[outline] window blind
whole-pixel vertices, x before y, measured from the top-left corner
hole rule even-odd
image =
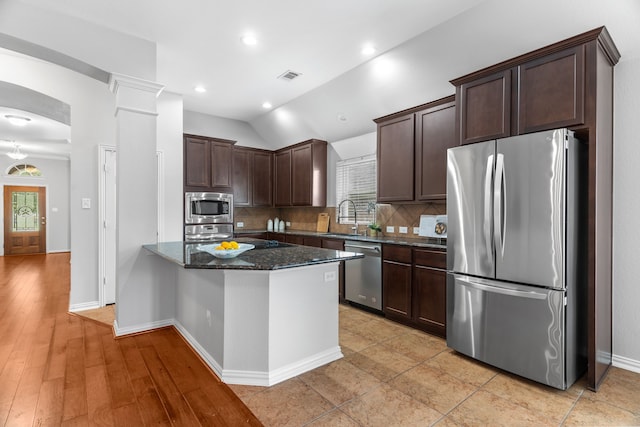
[[[336,166],[336,210],[339,206],[341,210],[336,212],[339,222],[345,224],[353,224],[357,218],[358,224],[369,224],[375,221],[375,208],[377,187],[376,158],[375,154],[372,155],[339,161]]]

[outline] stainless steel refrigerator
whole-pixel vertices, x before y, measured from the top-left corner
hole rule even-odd
[[[586,235],[586,147],[565,128],[456,147],[448,150],[447,169],[447,203],[448,225],[447,254],[447,345],[462,353],[515,374],[561,389],[569,387],[586,370],[586,277],[585,273]]]

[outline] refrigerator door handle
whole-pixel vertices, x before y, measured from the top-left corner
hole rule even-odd
[[[496,250],[500,252],[501,256],[504,256],[504,226],[506,215],[506,209],[504,197],[505,176],[504,159],[504,155],[499,153],[496,159],[496,176],[494,184],[494,217],[494,238]]]
[[[525,291],[482,284],[467,278],[463,278],[457,275],[456,274],[456,278],[459,282],[463,282],[466,286],[480,290],[492,293],[496,293],[509,296],[520,297],[532,299],[546,299],[548,296],[548,294],[534,291]]]
[[[484,219],[483,228],[485,245],[486,245],[487,254],[493,254],[491,231],[491,196],[492,192],[491,190],[494,155],[492,154],[488,156],[485,174],[484,189]]]

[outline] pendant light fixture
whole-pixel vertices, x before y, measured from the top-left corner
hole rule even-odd
[[[15,160],[21,160],[25,159],[28,155],[20,151],[20,146],[17,144],[15,144],[13,151],[6,153],[8,157],[9,157]]]

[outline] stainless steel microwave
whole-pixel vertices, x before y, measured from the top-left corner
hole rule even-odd
[[[225,193],[197,192],[185,192],[185,224],[206,224],[233,223],[233,195]]]

